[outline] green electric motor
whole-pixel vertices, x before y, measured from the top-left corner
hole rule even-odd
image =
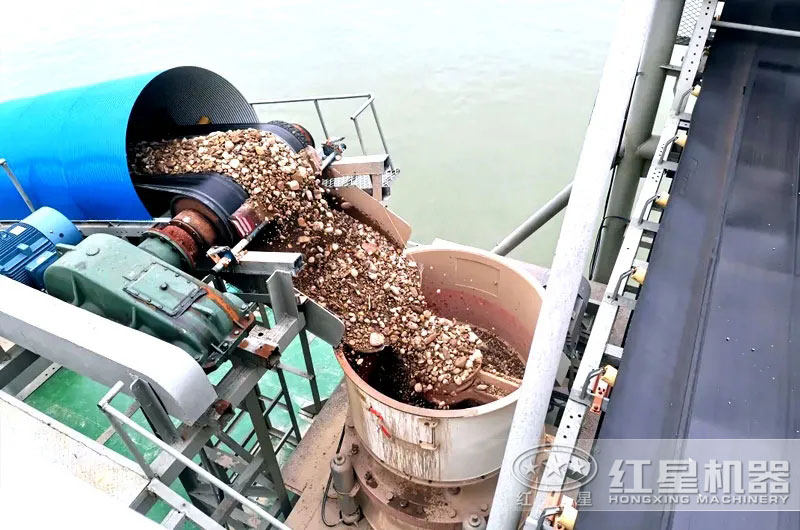
[[[215,369],[239,341],[252,324],[253,318],[248,312],[248,306],[235,295],[219,291],[145,251],[123,240],[107,234],[94,234],[85,239],[47,269],[44,276],[45,286],[48,293],[60,299],[109,319],[151,335],[182,348],[190,354],[208,371]]]

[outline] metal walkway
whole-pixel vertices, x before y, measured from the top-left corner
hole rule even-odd
[[[617,383],[599,437],[607,439],[670,438],[799,438],[800,430],[800,281],[798,277],[800,195],[800,39],[720,28],[715,39],[704,76],[703,91],[693,115],[691,133],[673,184],[672,194],[654,246],[647,277],[632,322]],[[800,528],[799,513],[761,512],[582,512],[579,529],[785,528]],[[723,17],[724,21],[800,30],[800,1],[772,0],[727,1]]]

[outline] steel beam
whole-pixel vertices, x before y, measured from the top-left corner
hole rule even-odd
[[[619,250],[626,226],[624,219],[629,217],[638,186],[646,162],[639,150],[651,137],[667,73],[661,66],[670,61],[684,6],[686,0],[657,0],[652,24],[643,52],[626,124],[623,141],[624,154],[617,167],[606,210],[606,225],[601,234],[600,245],[597,256],[593,279],[602,283],[607,283]]]
[[[519,498],[526,493],[527,487],[514,477],[514,463],[538,443],[544,424],[569,324],[582,277],[595,237],[610,177],[609,169],[617,155],[618,144],[636,75],[642,48],[652,21],[656,0],[625,0],[620,11],[626,15],[621,19],[606,62],[597,97],[574,179],[574,189],[568,205],[541,311],[545,317],[540,319],[532,344],[499,476],[488,527],[494,530],[516,530],[524,507],[520,505]]]

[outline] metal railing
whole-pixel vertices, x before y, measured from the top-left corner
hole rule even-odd
[[[490,252],[503,256],[505,256],[526,240],[540,228],[546,224],[567,206],[572,190],[573,185],[571,181],[570,183],[552,198],[524,222],[510,233],[498,244]]]
[[[321,101],[338,101],[354,99],[366,99],[366,101],[354,112],[349,117],[353,124],[358,139],[362,154],[366,155],[367,153],[361,128],[358,119],[365,110],[369,108],[372,114],[380,141],[385,154],[388,155],[388,164],[391,170],[395,170],[392,159],[375,106],[375,96],[369,93],[353,93],[355,94],[330,95],[315,97],[295,98],[264,100],[254,101],[250,103],[253,107],[265,105],[270,105],[300,103],[313,103],[321,127],[326,139],[331,137],[326,124],[320,104]]]
[[[136,423],[123,413],[112,407],[110,403],[113,398],[118,395],[124,386],[123,382],[119,380],[98,403],[98,407],[106,416],[116,432],[133,455],[149,480],[158,479],[142,453],[125,431],[124,427],[128,427],[188,468],[263,519],[274,527],[283,530],[291,530],[290,528],[263,509],[263,507],[246,497],[178,451]],[[191,513],[186,515],[191,517]]]

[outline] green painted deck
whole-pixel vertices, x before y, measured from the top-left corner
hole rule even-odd
[[[27,403],[62,423],[93,439],[97,439],[110,425],[102,412],[98,409],[97,404],[108,391],[108,387],[81,376],[65,368],[61,368],[48,380],[26,399]],[[342,379],[342,371],[334,356],[332,347],[321,340],[309,335],[312,356],[321,398],[327,399]],[[285,375],[295,411],[313,404],[310,383],[306,380],[285,370]],[[305,371],[305,363],[300,342],[297,338],[282,355],[281,362]],[[276,373],[268,372],[260,382],[259,386],[263,395],[272,398],[280,392],[280,384]],[[128,430],[130,436],[149,462],[158,455],[157,448],[137,434]],[[274,426],[282,430],[291,428],[288,412],[276,406],[270,415]],[[131,455],[118,436],[114,435],[104,444],[109,448],[132,459]],[[159,521],[170,511],[166,505],[160,502],[147,514],[155,520]],[[252,428],[248,418],[243,418],[233,431],[234,438],[239,439]],[[112,402],[116,408],[123,411],[132,404],[133,399],[125,395],[120,395]],[[230,362],[226,364],[209,376],[215,385],[230,368]],[[294,449],[290,444],[285,444],[278,457],[281,464],[285,463]],[[300,430],[305,433],[310,423],[303,415],[297,414]],[[137,411],[132,417],[139,425],[149,428],[141,411]],[[180,483],[176,481],[171,487],[185,497],[187,496]],[[251,449],[255,441],[255,436],[246,448]]]

